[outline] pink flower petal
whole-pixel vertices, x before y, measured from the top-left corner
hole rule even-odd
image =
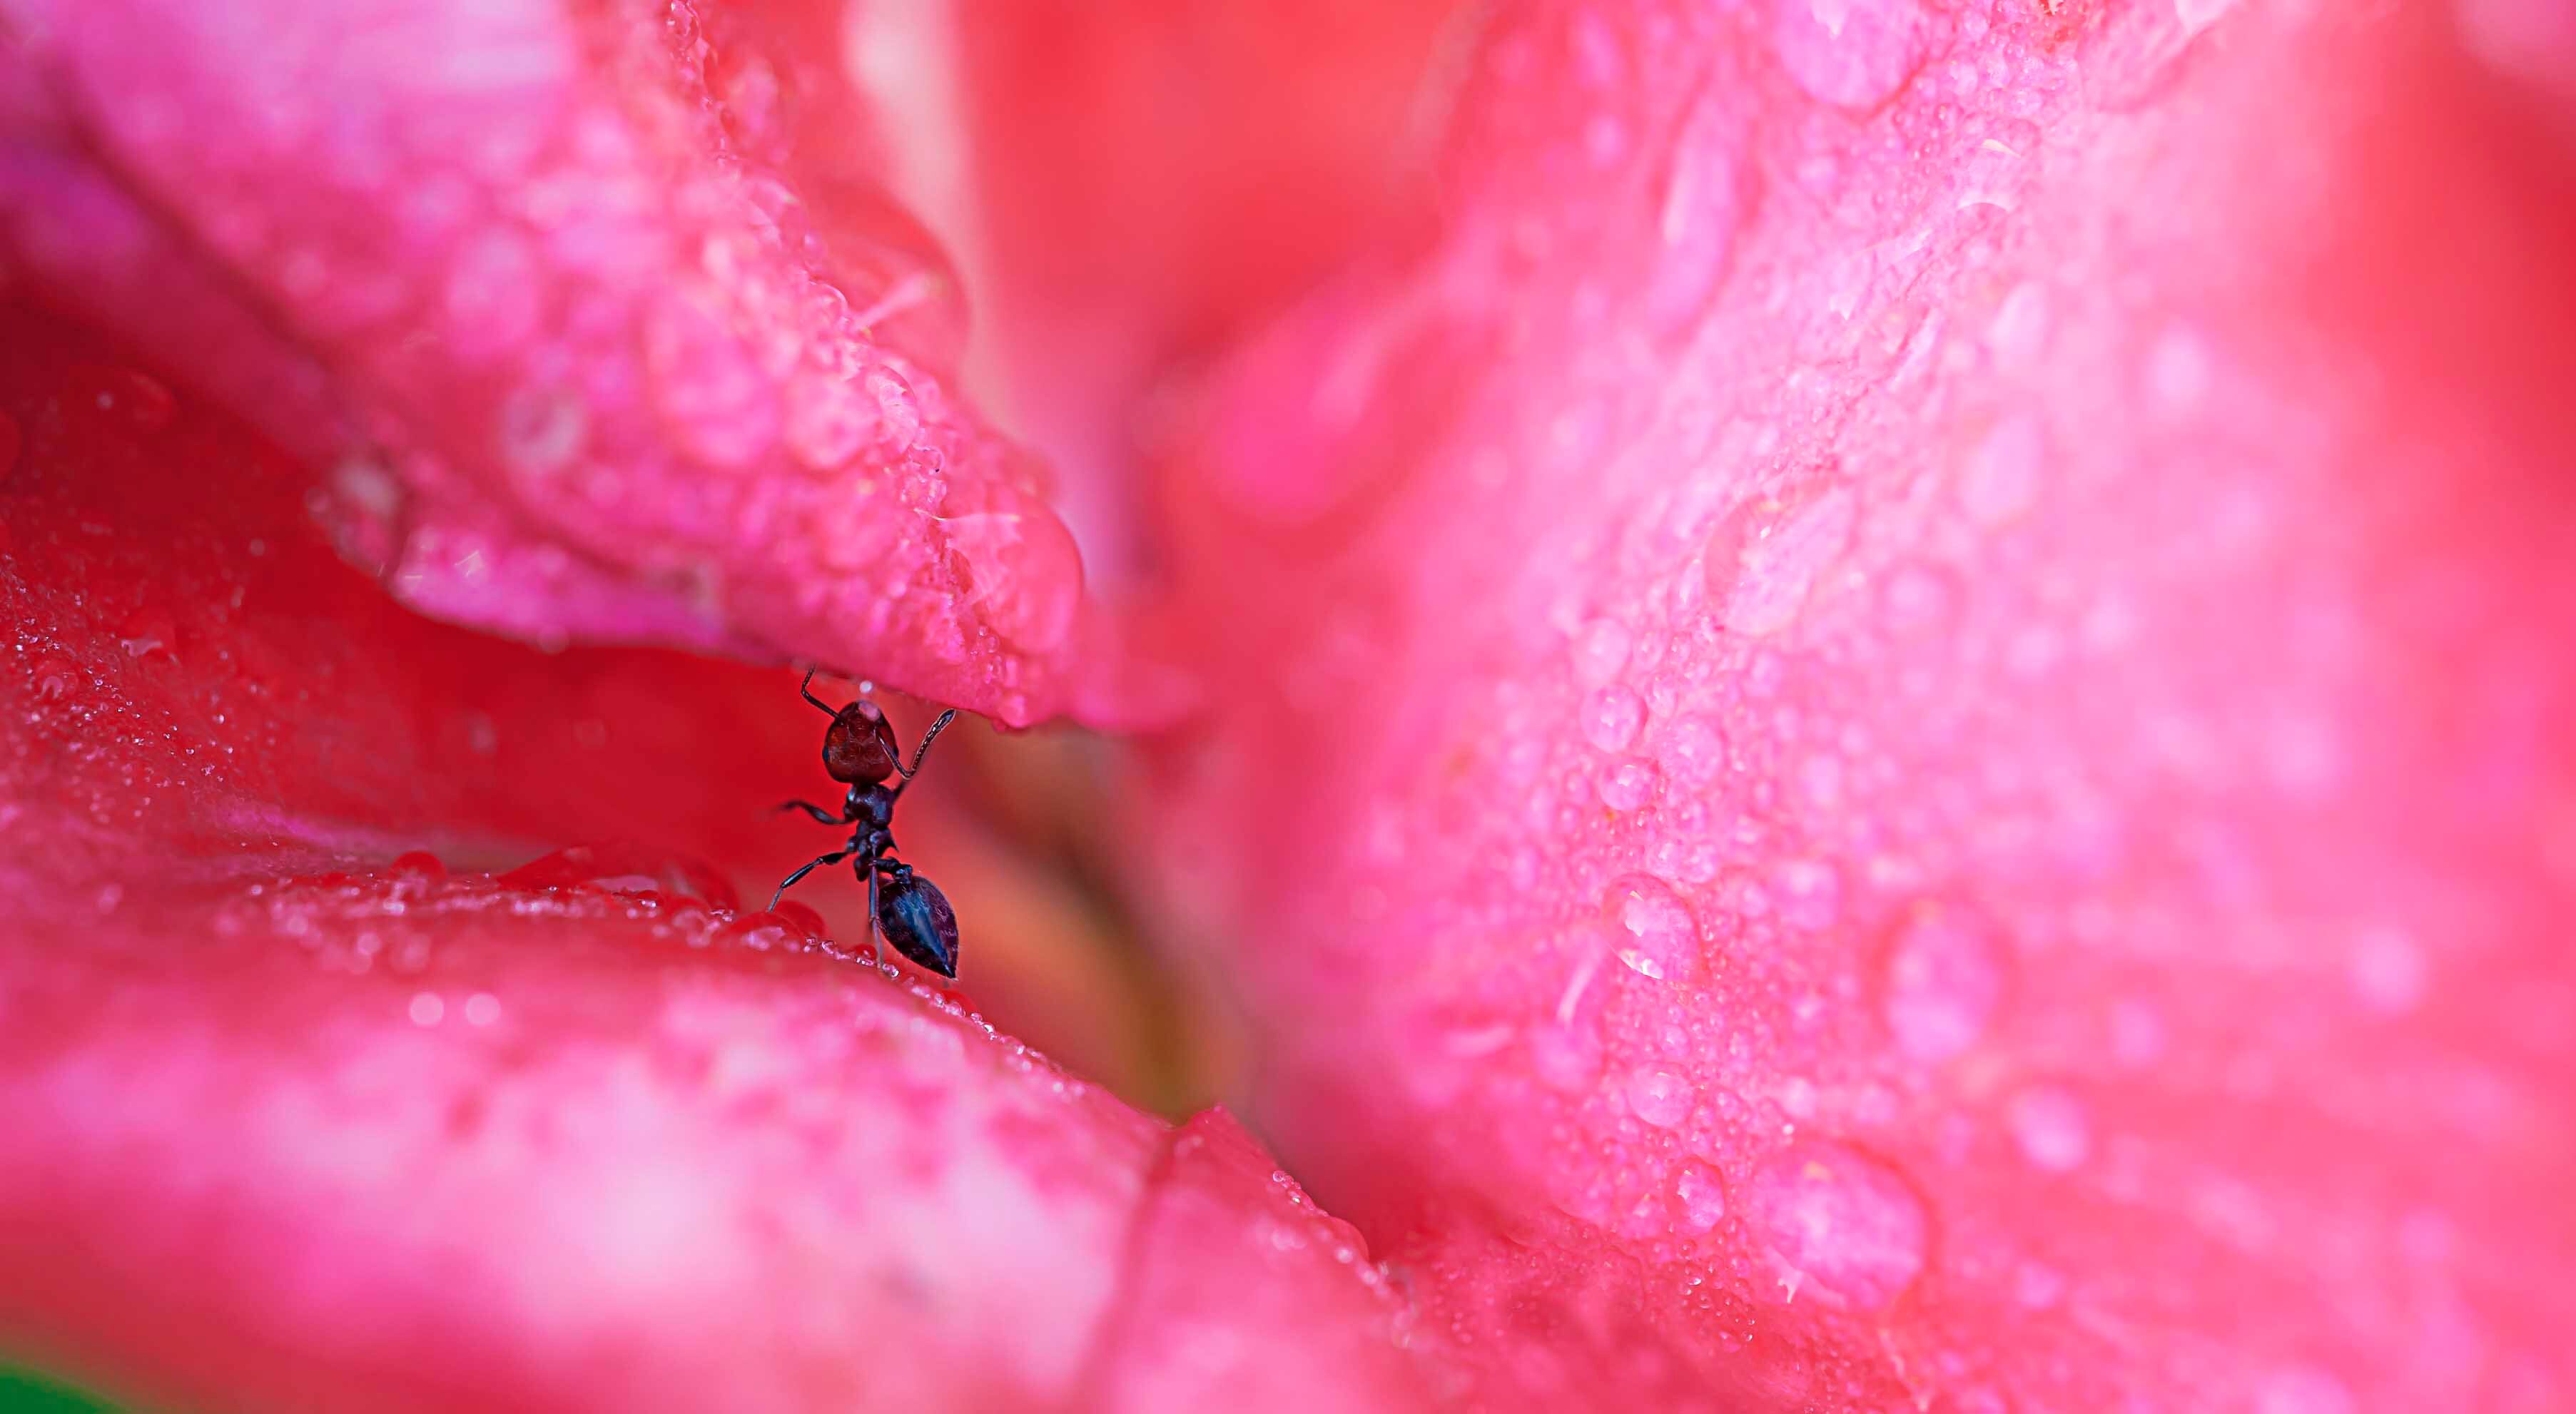
[[[1781,5],[1506,9],[1479,38],[1441,181],[1450,220],[1420,259],[1315,298],[1207,385],[1164,516],[1215,719],[1168,753],[1155,807],[1172,887],[1206,914],[1270,1040],[1256,1105],[1295,1171],[1416,1279],[1425,1318],[1496,1406],[1864,1409],[2556,1407],[2571,1398],[2576,1246],[2560,1191],[2576,1162],[2566,949],[2576,534],[2563,468],[2576,434],[2576,192],[2552,90],[2478,56],[2444,8]]]
[[[1234,1172],[1270,1164],[1220,1115],[1171,1134],[918,990],[908,996],[787,929],[747,930],[700,906],[659,906],[583,888],[544,894],[397,873],[343,884],[291,882],[181,906],[133,903],[92,920],[21,927],[6,946],[8,1026],[0,1073],[13,1139],[0,1163],[0,1231],[9,1232],[0,1324],[53,1360],[150,1398],[229,1406],[789,1408],[1024,1405],[1105,1387],[1117,1408],[1170,1409],[1247,1372],[1306,1367],[1305,1408],[1387,1408],[1413,1380],[1356,1237]],[[1224,1159],[1197,1158],[1215,1131]]]
[[[225,5],[14,4],[0,192],[9,240],[32,270],[318,463],[353,555],[423,612],[549,643],[572,637],[679,644],[758,657],[819,656],[1019,724],[1055,711],[1119,656],[1082,604],[1081,554],[1047,505],[1044,477],[962,409],[952,388],[962,318],[951,281],[908,221],[863,176],[870,142],[835,70],[812,61],[835,42],[829,6],[739,18],[659,8]]]

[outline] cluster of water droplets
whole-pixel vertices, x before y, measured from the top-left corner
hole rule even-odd
[[[510,63],[510,82],[548,95],[549,122],[501,124],[470,106],[433,124],[453,140],[427,143],[378,101],[352,103],[340,145],[314,158],[318,205],[368,214],[335,226],[278,207],[256,188],[209,188],[196,215],[219,253],[276,290],[299,334],[321,340],[348,376],[366,443],[331,477],[317,506],[361,565],[388,572],[388,586],[464,619],[504,612],[495,593],[427,584],[462,563],[496,583],[550,585],[563,578],[531,557],[597,530],[599,512],[645,536],[765,535],[839,543],[825,520],[865,498],[889,492],[931,517],[960,466],[984,467],[994,450],[959,431],[937,378],[912,358],[951,353],[962,319],[935,263],[847,211],[819,221],[787,183],[780,75],[752,52],[709,46],[691,15],[676,15],[664,55],[629,56],[647,67],[672,58],[671,85],[640,84],[627,104],[582,98],[557,29],[487,16]],[[905,556],[870,554],[849,599],[874,606],[947,573],[950,554],[970,562],[984,626],[1021,647],[1052,647],[1066,615],[1051,598],[1067,557],[1040,527],[1017,533],[1008,507],[941,547],[932,531],[912,531]],[[484,480],[506,474],[519,504],[574,528],[570,536],[508,524]],[[699,544],[691,568],[706,606],[724,601],[728,546]],[[410,539],[435,525],[471,550],[411,555]],[[420,421],[422,406],[482,412],[453,427]],[[599,533],[588,550],[613,561],[621,542]],[[566,582],[564,594],[604,598],[616,589]],[[812,484],[738,472],[803,470]],[[320,122],[321,110],[299,102],[292,121]],[[680,130],[704,116],[703,143]]]
[[[381,970],[405,977],[433,972],[438,938],[464,920],[495,917],[639,925],[688,949],[825,956],[898,974],[892,962],[831,938],[820,915],[801,903],[783,900],[774,910],[746,910],[722,875],[702,864],[626,848],[572,845],[498,875],[452,874],[434,853],[413,850],[372,871],[327,873],[252,884],[235,903],[219,911],[215,927],[226,937],[262,930],[303,945],[322,968],[355,976]]]
[[[1535,1081],[1566,1107],[1570,1149],[1563,1173],[1541,1178],[1563,1211],[1759,1305],[1807,1302],[1854,1314],[1888,1310],[1933,1261],[1935,1215],[1908,1165],[1936,1148],[1912,1101],[1989,1043],[2011,1000],[2013,951],[2005,931],[1972,904],[1925,891],[1922,874],[1853,850],[1882,775],[1859,724],[1810,709],[1800,696],[1838,635],[1855,630],[1899,643],[1947,628],[1959,611],[1956,579],[1934,565],[1901,563],[1865,572],[1862,490],[1832,470],[1778,470],[1791,451],[1737,448],[1766,473],[1753,490],[1707,497],[1685,515],[1679,568],[1622,611],[1574,619],[1564,631],[1564,722],[1555,747],[1504,768],[1537,788],[1542,822],[1563,841],[1554,866],[1602,871],[1598,912],[1561,929],[1544,956],[1560,981],[1553,1013],[1516,1037]],[[2087,1101],[2073,1088],[2033,1079],[1992,1097],[1987,1123],[2039,1176],[2073,1175],[2092,1162],[2096,1143]],[[1967,497],[1987,520],[2019,513],[2028,450],[1998,443],[1994,480]],[[1574,807],[1553,790],[1547,760],[1575,762]],[[1508,698],[1515,720],[1545,697]],[[1831,633],[1813,631],[1830,603]]]
[[[1817,101],[1842,109],[1869,111],[1889,102],[1912,80],[1936,41],[1934,17],[1915,0],[1775,0],[1771,38],[1778,61],[1800,88]]]
[[[2078,423],[2001,403],[1944,413],[1894,469],[1836,459],[1800,432],[1844,411],[1793,404],[1795,389],[1651,518],[1660,562],[1631,601],[1558,610],[1564,680],[1503,693],[1491,750],[1516,824],[1546,838],[1533,868],[1506,846],[1485,857],[1521,886],[1561,869],[1600,887],[1597,911],[1546,921],[1536,991],[1556,1004],[1505,1042],[1476,1027],[1478,1055],[1517,1046],[1538,1099],[1561,1118],[1563,1172],[1538,1179],[1563,1212],[1715,1286],[1872,1317],[1893,1310],[1935,1259],[1937,1172],[1970,1150],[1998,1154],[2032,1185],[2097,1183],[2120,1151],[2082,1082],[2029,1069],[2021,958],[2050,944],[2046,919],[1999,915],[1970,887],[1944,786],[1957,783],[1905,754],[1952,734],[1906,731],[1908,699],[1945,709],[1963,638],[1988,629],[1990,584],[1963,569],[1957,546],[2025,543],[2044,532],[2081,447]],[[1833,351],[1865,350],[1911,400],[1967,367],[2011,386],[2060,373],[2060,304],[2084,294],[1995,276],[1992,254],[2028,220],[2043,155],[2037,116],[2084,90],[2141,99],[2228,7],[2194,0],[2108,9],[2080,32],[2029,40],[2053,8],[1940,10],[1903,0],[1778,0],[1763,8],[1781,69],[1829,113],[1810,128],[1838,136],[1897,123],[1941,178],[1913,194],[1898,249],[1860,251],[1808,290],[1849,320]],[[1682,127],[1701,158],[1666,175],[1666,239],[1710,257],[1674,270],[1722,270],[1742,238],[1738,139],[1713,106]],[[2194,340],[2157,340],[2135,372],[2138,407],[2175,422],[2197,415],[2226,385]],[[2345,981],[2365,1004],[2397,1015],[2421,1003],[2424,967],[2406,947],[2378,936],[2357,948]],[[2009,1255],[2004,1286],[2031,1311],[2064,1306],[2074,1277]],[[2162,1021],[2134,1002],[2113,1014],[2111,1047],[2141,1067],[2164,1048]],[[2283,1408],[2339,1407],[2330,1379],[2300,1370],[2265,1395]],[[1866,187],[1857,139],[1816,170],[1838,200]],[[1665,306],[1700,316],[1707,288],[1676,272]],[[1943,304],[1944,261],[1991,281]],[[1596,127],[1584,140],[1600,165],[1626,160],[1618,136]],[[1961,1408],[2005,1407],[2001,1396],[1958,1383]],[[1885,696],[1851,711],[1833,694],[1856,686]],[[1669,568],[1690,595],[1652,579]]]

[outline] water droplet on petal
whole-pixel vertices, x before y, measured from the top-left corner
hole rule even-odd
[[[851,381],[821,372],[807,372],[793,379],[786,388],[785,437],[789,452],[802,464],[814,470],[833,470],[845,464],[879,433],[877,401],[863,394]]]
[[[65,403],[70,412],[147,436],[165,429],[175,417],[175,401],[168,388],[152,377],[132,369],[92,364],[76,364],[66,374]]]
[[[2043,1087],[2022,1092],[2011,1101],[2006,1110],[2006,1125],[2025,1159],[2035,1167],[2051,1173],[2068,1173],[2082,1166],[2090,1156],[2092,1140],[2089,1114],[2080,1100],[2060,1087]]]
[[[790,899],[780,901],[772,911],[774,915],[807,936],[822,936],[826,931],[825,921],[819,913],[808,905]]]
[[[1071,628],[1082,594],[1082,559],[1069,532],[1049,508],[1003,483],[983,486],[975,509],[943,516],[941,526],[952,549],[951,566],[959,575],[967,602],[997,636],[1027,653],[1044,654],[1060,645]],[[951,497],[952,509],[968,498]]]
[[[38,701],[59,701],[88,686],[87,674],[75,663],[58,655],[47,655],[38,659],[33,669],[33,685]]]
[[[693,898],[716,907],[730,909],[737,904],[737,894],[722,874],[706,866],[624,846],[570,846],[550,853],[499,876],[502,887],[534,891],[587,885],[609,891],[635,893],[648,891]]]
[[[1692,1162],[1683,1167],[1675,1182],[1675,1194],[1682,1233],[1693,1235],[1711,1230],[1724,1218],[1727,1209],[1722,1182],[1716,1173],[1703,1164]]]
[[[2234,8],[2238,0],[2174,0],[2174,11],[2186,34],[2195,35],[2218,21]]]
[[[1819,752],[1804,759],[1796,768],[1795,776],[1800,794],[1808,805],[1828,815],[1840,806],[1844,795],[1846,773],[1843,761],[1835,755]]]
[[[1688,1118],[1696,1098],[1691,1082],[1675,1072],[1658,1067],[1646,1067],[1630,1075],[1626,1089],[1630,1110],[1642,1121],[1660,1128],[1675,1128]]]
[[[459,251],[448,273],[444,294],[448,347],[469,358],[481,358],[509,351],[534,332],[540,320],[545,282],[538,269],[535,248],[526,238],[507,228],[492,228],[474,237]]]
[[[443,881],[449,874],[442,861],[432,852],[415,850],[406,852],[393,859],[388,866],[390,872],[417,882],[432,883]]]
[[[2152,403],[2174,418],[2186,418],[2197,412],[2208,399],[2215,381],[2214,358],[2206,340],[2194,329],[2177,326],[2162,333],[2148,351],[2145,378],[2148,393]]]
[[[1774,49],[1793,80],[1811,96],[1822,102],[1857,110],[1875,109],[1895,96],[1922,65],[1927,41],[1925,20],[1914,0],[1776,0],[1772,33]]]
[[[1844,553],[1857,519],[1857,499],[1847,488],[1813,484],[1776,497],[1759,497],[1733,511],[1711,536],[1704,564],[1712,599],[1718,604],[1721,622],[1728,631],[1749,637],[1778,633],[1797,619],[1817,579]]]
[[[1898,1047],[1916,1060],[1938,1063],[1964,1053],[1981,1038],[2003,994],[2003,965],[1986,923],[1962,909],[1928,905],[1917,908],[1900,928],[1888,955],[1882,1015]]]
[[[1958,591],[1951,578],[1940,569],[1912,564],[1890,572],[1881,591],[1881,604],[1890,632],[1901,638],[1921,638],[1946,626],[1955,611]]]
[[[1613,927],[1619,957],[1632,971],[1656,980],[1680,984],[1696,983],[1703,968],[1703,954],[1696,921],[1683,901],[1664,883],[1646,875],[1632,875],[1615,882],[1605,894],[1604,911]]]
[[[129,615],[119,627],[119,642],[128,656],[138,661],[175,662],[178,634],[171,618],[166,612],[146,605]]]
[[[2051,332],[2048,290],[2034,279],[2017,284],[2000,303],[1985,332],[1985,340],[2000,367],[2009,372],[2035,368],[2045,352]]]
[[[1606,683],[1615,678],[1626,665],[1631,649],[1632,638],[1628,629],[1616,620],[1601,617],[1588,623],[1576,635],[1573,647],[1575,672],[1578,680],[1588,686]]]
[[[1660,249],[1645,253],[1650,275],[1645,295],[1645,317],[1658,334],[1668,339],[1686,339],[1699,328],[1728,271],[1747,202],[1741,119],[1732,105],[1703,98],[1675,140],[1658,214]]]
[[[2009,211],[2018,207],[2020,191],[2027,185],[2031,177],[2027,146],[2019,146],[1989,137],[1969,153],[1960,170],[1957,203],[1961,209],[1985,204]]]
[[[773,912],[761,911],[742,915],[719,927],[717,935],[733,946],[756,952],[785,951],[797,946],[801,938],[794,925]]]
[[[1609,752],[1624,751],[1634,740],[1643,723],[1646,708],[1641,698],[1627,686],[1614,684],[1597,690],[1587,699],[1581,718],[1585,737],[1598,749]]]
[[[579,395],[557,388],[528,386],[513,390],[498,408],[497,440],[504,462],[530,477],[546,477],[564,468],[580,454],[587,442],[588,412]]]
[[[2192,42],[2195,34],[2181,15],[2181,4],[2149,2],[2106,13],[2084,50],[2083,79],[2099,104],[2111,111],[2133,111],[2170,95],[2188,65],[2180,61],[2197,50]]]
[[[1806,931],[1817,931],[1830,927],[1838,919],[1842,892],[1839,872],[1828,862],[1810,859],[1795,859],[1782,862],[1772,872],[1775,900],[1782,922]]]
[[[1610,1187],[1606,1179],[1597,1177],[1559,1195],[1556,1201],[1562,1210],[1581,1221],[1605,1228],[1609,1226],[1612,1216]]]
[[[1596,1031],[1572,1025],[1549,1024],[1533,1028],[1526,1038],[1535,1075],[1544,1083],[1561,1092],[1577,1094],[1593,1089],[1603,1069],[1603,1045]]]
[[[743,150],[754,153],[767,153],[779,136],[781,97],[779,81],[773,68],[758,56],[745,56],[729,45],[711,66],[710,83],[721,107],[721,117],[728,136]]]
[[[374,571],[394,564],[403,553],[409,495],[403,484],[384,463],[362,455],[344,458],[332,471],[328,493],[313,503],[330,526],[336,544],[346,559]]]
[[[325,240],[284,249],[273,265],[276,287],[299,322],[309,332],[335,341],[402,314],[413,299],[409,268],[400,260],[385,261],[379,252]]]
[[[1998,423],[1966,458],[1961,468],[1959,494],[1962,507],[1979,524],[1993,526],[2008,523],[2028,510],[2038,495],[2046,453],[2044,429],[2035,414],[2016,414]]]
[[[1598,794],[1605,808],[1622,814],[1634,812],[1652,801],[1660,784],[1660,773],[1652,761],[1631,757],[1611,763],[1602,773],[1598,782]]]
[[[1651,1190],[1635,1194],[1629,1199],[1616,1227],[1619,1234],[1634,1240],[1649,1241],[1667,1235],[1670,1228],[1670,1217],[1662,1195]]]
[[[1794,1292],[1793,1282],[1810,1282],[1852,1307],[1869,1313],[1885,1309],[1919,1276],[1927,1260],[1930,1220],[1923,1203],[1909,1183],[1891,1166],[1842,1145],[1824,1141],[1801,1141],[1768,1157],[1754,1170],[1743,1195],[1748,1220],[1771,1254],[1789,1270],[1781,1284]]]
[[[688,295],[672,295],[661,300],[648,318],[644,334],[645,365],[655,403],[670,432],[688,452],[711,467],[745,467],[769,449],[778,435],[776,396],[749,349],[707,305]]]
[[[2053,1307],[2063,1300],[2069,1283],[2065,1276],[2052,1268],[2036,1262],[2025,1262],[2016,1269],[2013,1278],[2013,1297],[2025,1309],[2042,1310]]]
[[[863,390],[875,400],[877,414],[887,442],[896,453],[913,446],[921,436],[924,418],[917,395],[909,383],[893,369],[880,366],[869,370],[861,379]]]
[[[1699,716],[1685,716],[1676,720],[1661,733],[1660,755],[1665,769],[1673,778],[1687,786],[1705,786],[1726,768],[1726,749],[1724,740],[1715,727]]]

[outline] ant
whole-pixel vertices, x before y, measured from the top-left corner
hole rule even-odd
[[[850,786],[840,815],[805,801],[787,801],[779,810],[801,810],[821,824],[854,826],[849,847],[819,856],[784,878],[771,902],[774,909],[782,893],[814,868],[855,856],[854,873],[868,882],[873,929],[905,957],[944,978],[954,979],[960,938],[952,908],[940,890],[905,863],[891,858],[897,847],[890,828],[892,811],[930,746],[958,714],[953,708],[942,713],[924,735],[908,768],[901,762],[892,728],[879,706],[862,698],[836,710],[813,695],[809,687],[817,670],[810,668],[799,691],[806,701],[832,717],[821,752],[828,775]],[[900,774],[901,781],[889,787],[887,777]]]

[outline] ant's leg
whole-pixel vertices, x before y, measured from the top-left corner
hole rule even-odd
[[[802,810],[817,822],[829,825],[844,825],[852,823],[846,816],[827,813],[824,808],[801,800],[785,802],[778,807],[778,811]]]
[[[882,969],[884,962],[884,950],[877,919],[879,880],[877,870],[872,866],[866,870],[869,887],[868,910],[868,922],[871,966]]]
[[[910,767],[904,768],[899,765],[900,772],[906,783],[916,773],[931,744],[945,729],[957,714],[957,710],[952,708],[943,712],[928,730],[917,748]],[[898,786],[896,794],[900,793],[902,787]]]
[[[808,671],[800,688],[800,693],[808,702],[829,715],[837,718],[838,711],[815,697],[810,690],[810,684],[820,667],[812,666]]]
[[[773,896],[770,907],[774,909],[785,889],[791,886],[812,870],[821,865],[840,862],[855,851],[848,849],[819,856],[792,873],[784,879]]]

